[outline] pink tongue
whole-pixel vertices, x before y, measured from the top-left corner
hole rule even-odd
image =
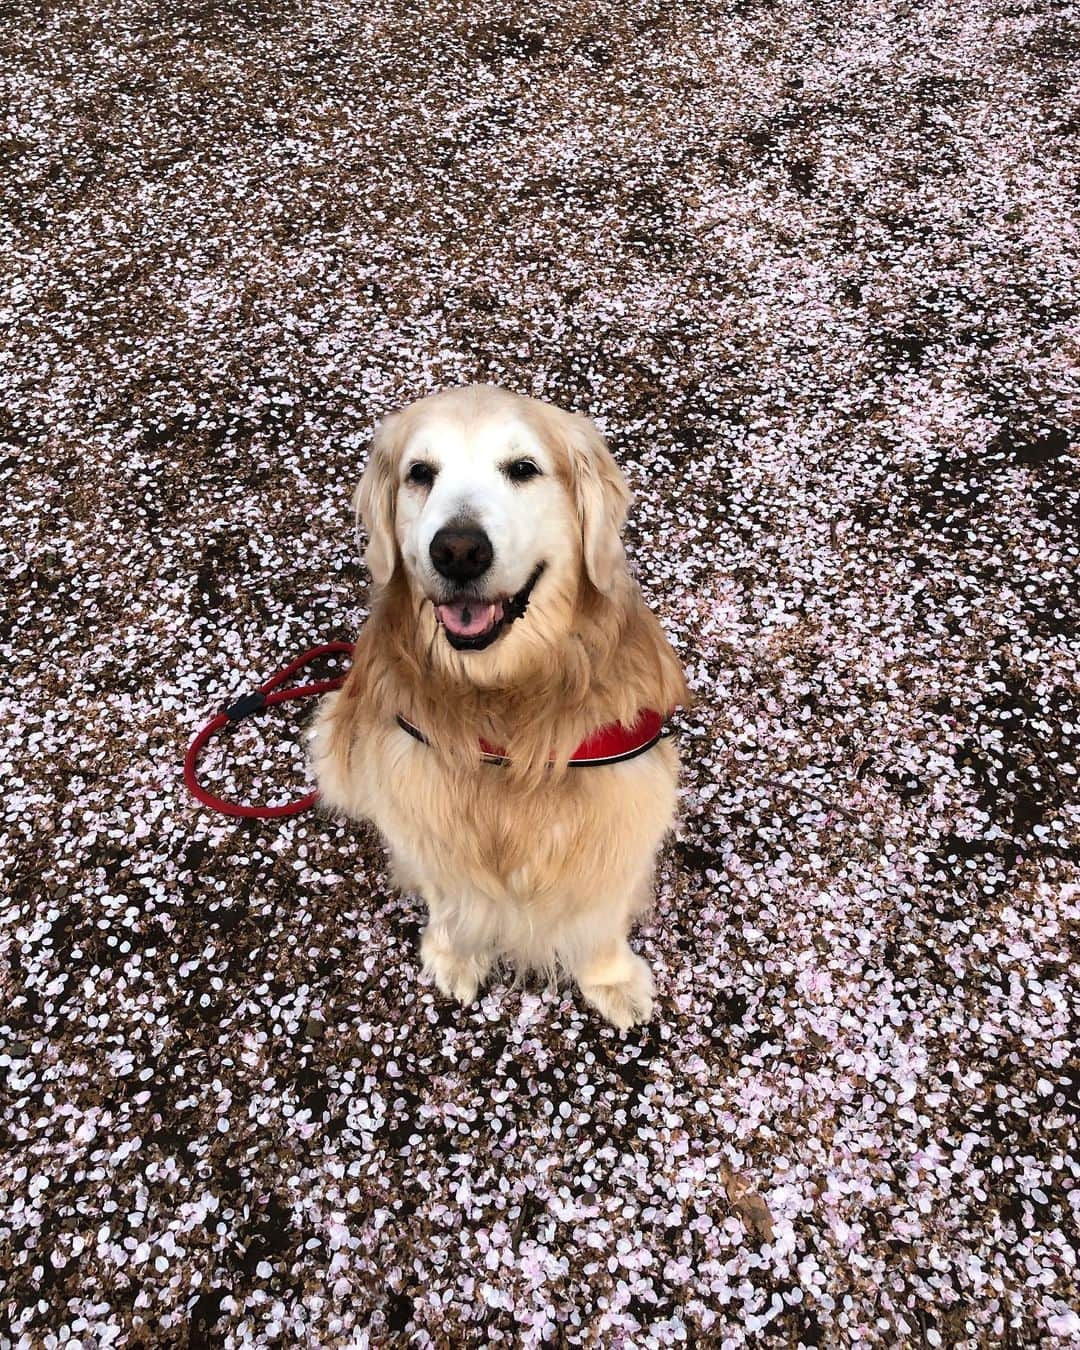
[[[436,606],[436,612],[439,619],[450,632],[459,637],[471,637],[483,634],[503,617],[503,607],[501,602],[491,603],[482,603],[470,601],[460,601]]]

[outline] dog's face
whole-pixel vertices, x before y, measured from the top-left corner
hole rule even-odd
[[[439,654],[460,658],[442,663],[481,681],[526,659],[529,648],[550,639],[568,622],[582,583],[611,595],[625,571],[620,535],[629,498],[624,479],[594,426],[588,420],[490,386],[474,386],[433,395],[385,421],[376,435],[372,455],[356,497],[369,539],[366,560],[377,584],[387,584],[399,566],[404,570],[418,617]]]
[[[399,464],[401,485],[398,491],[395,534],[406,571],[432,603],[446,639],[456,651],[483,650],[499,639],[524,611],[541,574],[550,567],[556,574],[575,562],[572,506],[558,476],[553,456],[528,426],[517,420],[494,417],[470,424],[437,412],[425,418],[406,444]]]

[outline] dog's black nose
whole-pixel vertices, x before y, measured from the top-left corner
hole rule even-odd
[[[439,573],[454,582],[463,583],[476,579],[491,567],[493,550],[490,540],[481,529],[471,526],[443,527],[437,532],[432,540],[429,551],[432,562]]]

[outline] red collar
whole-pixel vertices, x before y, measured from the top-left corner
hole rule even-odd
[[[631,759],[652,747],[664,734],[664,718],[657,711],[646,709],[640,712],[634,725],[628,728],[617,722],[600,727],[579,744],[569,761],[570,767],[586,767],[608,765]],[[480,738],[479,743],[482,762],[493,764],[506,764],[508,759],[504,751]],[[420,742],[428,744],[427,737],[399,713],[396,720],[399,726]]]

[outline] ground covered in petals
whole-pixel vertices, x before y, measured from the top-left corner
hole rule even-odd
[[[83,0],[11,8],[2,30],[0,476],[4,507],[0,791],[0,1344],[20,1347],[1053,1345],[1078,1343],[1078,1216],[1077,517],[1078,98],[1076,8],[1053,0],[764,0],[638,5]],[[658,1016],[625,1038],[600,1024],[573,993],[494,982],[468,1010],[449,1005],[418,976],[419,903],[390,889],[373,832],[315,814],[277,824],[225,821],[194,807],[178,776],[185,742],[213,709],[313,641],[352,636],[369,602],[347,504],[378,417],[437,386],[495,381],[593,415],[637,492],[627,545],[643,588],[687,665],[699,703],[678,717],[686,769],[682,821],[661,862],[656,912],[634,938],[659,978]],[[305,780],[297,713],[243,723],[206,762],[219,787],[281,801]]]

